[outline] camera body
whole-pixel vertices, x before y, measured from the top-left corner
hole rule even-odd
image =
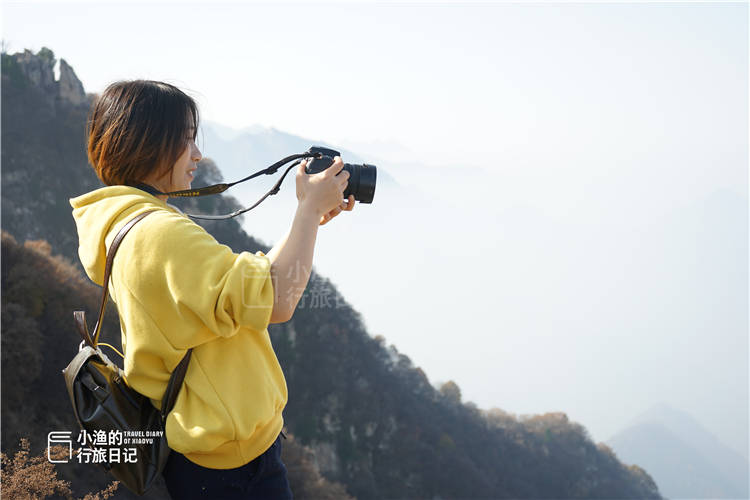
[[[345,163],[343,169],[349,172],[348,185],[342,196],[346,198],[353,194],[357,202],[364,203],[372,203],[376,185],[377,171],[375,165],[363,164],[362,165]],[[309,153],[319,153],[323,157],[311,159],[305,169],[306,173],[313,174],[321,172],[328,168],[333,164],[335,156],[341,156],[337,150],[314,146],[309,149]]]

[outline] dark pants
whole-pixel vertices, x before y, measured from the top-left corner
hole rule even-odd
[[[272,500],[292,500],[292,494],[287,478],[287,470],[281,459],[281,437],[280,435],[270,448],[254,460],[238,468],[232,469],[215,469],[205,468],[193,463],[176,451],[172,451],[162,473],[171,498],[177,500],[205,499],[218,500],[251,500],[255,499]]]

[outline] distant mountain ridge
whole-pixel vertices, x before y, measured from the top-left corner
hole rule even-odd
[[[210,157],[216,164],[222,166],[222,174],[228,180],[237,180],[265,167],[291,154],[305,152],[312,146],[326,147],[339,151],[345,162],[352,164],[372,163],[374,162],[338,146],[329,144],[324,141],[303,138],[274,128],[255,125],[237,130],[212,122],[201,123],[199,138],[199,147],[203,148],[204,156]],[[389,174],[387,166],[377,165],[378,169],[378,185],[397,183]],[[240,191],[257,190],[257,183],[238,185]]]
[[[308,139],[284,132],[273,127],[265,127],[256,125],[237,130],[212,122],[208,122],[201,125],[201,142],[212,146],[209,155],[218,165],[228,165],[221,172],[227,177],[248,175],[243,171],[235,171],[238,165],[248,164],[250,158],[259,165],[270,164],[284,157],[294,153],[304,152],[314,145],[336,149],[342,153],[342,157],[349,163],[360,163],[365,161],[352,152],[340,149],[323,141]]]
[[[435,390],[424,373],[393,346],[386,346],[383,337],[370,337],[360,316],[329,281],[315,272],[292,321],[269,328],[274,347],[285,372],[290,396],[284,420],[299,441],[313,450],[318,469],[329,479],[342,483],[352,496],[369,498],[660,498],[657,486],[641,467],[623,465],[607,446],[593,443],[585,429],[560,412],[522,418],[497,410],[483,411],[462,401],[457,384],[450,382]],[[101,187],[86,159],[83,134],[87,106],[56,98],[51,87],[37,85],[26,76],[21,57],[3,54],[2,110],[3,226],[16,240],[45,239],[51,252],[78,266],[76,233],[67,198]],[[2,316],[4,331],[11,319],[17,332],[25,325],[68,325],[55,331],[48,326],[29,340],[30,345],[40,345],[53,335],[60,348],[39,350],[35,366],[44,371],[28,378],[27,383],[3,387],[4,400],[25,401],[25,408],[63,408],[68,402],[59,370],[70,360],[78,344],[70,319],[70,306],[59,296],[47,296],[40,287],[24,288],[33,276],[36,284],[45,280],[26,265],[3,273],[4,284],[3,307],[15,314]],[[22,434],[38,440],[59,425],[76,426],[71,413],[39,411],[27,419],[21,405],[3,405],[3,447],[8,450]],[[238,252],[268,249],[242,230],[237,220],[201,224],[220,242]],[[237,207],[237,200],[224,196],[174,200],[185,212],[222,213]],[[216,163],[206,157],[197,172],[196,185],[218,182],[223,177]],[[24,358],[11,349],[3,349],[3,373],[23,369]],[[51,50],[32,62],[48,69],[55,63]],[[276,153],[272,139],[266,151]]]
[[[637,417],[623,430],[607,441],[620,459],[628,463],[639,463],[650,471],[663,494],[668,498],[748,498],[748,462],[741,455],[725,445],[688,414],[660,403]]]

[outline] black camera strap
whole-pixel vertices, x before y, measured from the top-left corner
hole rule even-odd
[[[149,185],[142,183],[137,183],[132,186],[143,190],[155,196],[160,195],[165,195],[175,197],[193,197],[217,194],[221,193],[235,185],[262,175],[271,175],[276,173],[280,167],[291,161],[297,160],[287,168],[281,177],[272,188],[255,203],[251,206],[247,208],[238,210],[229,214],[221,215],[205,215],[185,214],[194,219],[213,220],[220,220],[232,218],[242,214],[256,207],[269,196],[277,194],[284,179],[291,169],[298,165],[303,159],[310,158],[319,158],[323,155],[319,153],[308,152],[291,155],[281,160],[266,168],[237,181],[230,183],[222,183],[193,189],[168,192],[162,192]]]

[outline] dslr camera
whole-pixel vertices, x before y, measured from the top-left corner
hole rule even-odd
[[[376,169],[375,165],[363,164],[362,165],[345,163],[343,169],[349,172],[350,176],[348,180],[348,185],[343,194],[344,198],[354,195],[356,201],[363,203],[372,203],[374,195],[376,183]],[[309,149],[308,153],[318,153],[323,156],[319,158],[312,158],[305,169],[306,173],[311,174],[319,173],[328,168],[333,164],[335,156],[341,156],[337,150],[314,146]]]

